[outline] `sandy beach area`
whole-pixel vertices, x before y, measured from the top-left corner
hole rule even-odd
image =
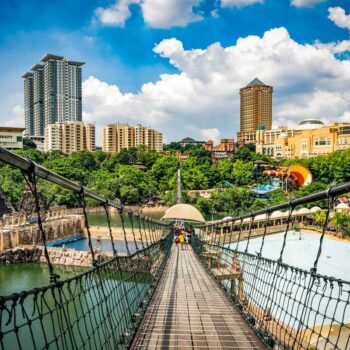
[[[325,236],[330,239],[333,240],[341,242],[350,243],[350,238],[341,238],[337,236],[332,234],[326,233]],[[304,227],[301,227],[301,231],[302,235],[304,233],[310,234],[321,235],[322,232],[316,229],[312,229],[308,227],[302,228]]]
[[[110,239],[109,233],[109,231],[108,227],[95,226],[91,226],[90,228],[91,236],[94,238]],[[113,227],[112,230],[113,238],[116,240],[124,240],[124,232],[121,228],[117,227]],[[134,239],[131,228],[125,228],[126,236],[128,241],[130,241],[134,240]],[[140,232],[138,228],[135,228],[134,231],[136,240],[141,241],[141,237]],[[146,240],[145,233],[143,229],[142,231],[142,238],[145,242]],[[147,240],[150,240],[150,236],[148,230],[147,233]]]

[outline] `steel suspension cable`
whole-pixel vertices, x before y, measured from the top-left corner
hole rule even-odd
[[[27,184],[29,189],[34,197],[35,205],[35,209],[37,216],[39,230],[41,234],[42,239],[44,246],[44,252],[45,258],[47,262],[49,270],[50,280],[51,283],[56,283],[60,277],[59,275],[55,273],[50,258],[47,247],[47,238],[45,230],[43,226],[41,215],[41,211],[37,186],[37,180],[33,165],[27,173],[22,170],[22,174]]]
[[[87,213],[85,195],[85,191],[84,187],[81,186],[81,190],[78,194],[78,200],[81,206],[82,206],[84,219],[85,223],[85,227],[88,237],[88,243],[91,254],[92,260],[92,264],[93,266],[97,266],[97,262],[95,258],[95,254],[92,243],[91,234],[88,217]]]

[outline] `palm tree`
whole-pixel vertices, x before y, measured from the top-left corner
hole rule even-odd
[[[321,210],[314,213],[313,212],[314,222],[315,224],[321,227],[325,224],[326,216],[326,212]]]

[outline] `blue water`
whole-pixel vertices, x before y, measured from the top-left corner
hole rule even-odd
[[[85,238],[64,244],[65,247],[74,249],[80,251],[86,251],[90,250],[88,243],[88,238]],[[92,241],[93,248],[103,252],[103,251],[108,252],[112,252],[112,245],[110,240],[104,239],[100,239],[98,243],[97,240],[93,238]],[[114,244],[116,249],[118,253],[127,253],[126,244],[124,240],[114,240]],[[135,244],[133,241],[128,241],[128,245],[130,253],[136,252]],[[141,243],[138,243],[138,248],[141,249]],[[55,246],[62,247],[63,244]]]
[[[350,264],[348,263],[350,258],[350,243],[338,241],[324,237],[321,256],[318,265],[318,272],[322,274],[343,279],[349,281],[350,279]],[[287,236],[286,245],[283,256],[283,262],[293,266],[308,270],[312,267],[316,257],[320,240],[320,235],[316,234],[301,234],[301,240],[299,240],[299,235],[295,235],[290,231]],[[279,258],[282,246],[284,232],[272,235],[266,236],[262,254],[262,256],[275,260]],[[259,252],[262,240],[262,237],[250,239],[248,247],[248,252],[253,254]],[[239,243],[238,250],[244,251],[248,241],[243,241]],[[231,249],[236,247],[236,243],[230,245]]]
[[[342,290],[336,282],[333,287],[328,283],[324,283],[321,278],[319,283],[313,283],[308,305],[308,317],[305,321],[312,329],[315,325],[330,324],[334,316],[335,324],[350,323],[350,311],[348,305],[349,284],[344,282]],[[302,308],[298,308],[298,300],[304,300],[306,288],[309,280],[300,276],[296,279],[296,275],[290,270],[283,271],[276,279],[273,297],[273,303],[272,315],[295,328],[295,319],[300,319]],[[321,256],[319,260],[317,272],[321,274],[350,281],[350,243],[338,241],[324,237]],[[282,259],[284,263],[307,270],[312,269],[319,248],[320,234],[302,234],[300,240],[298,235],[290,231],[287,236],[286,245]],[[266,236],[261,256],[275,260],[279,259],[283,241],[284,232],[272,235]],[[265,284],[260,280],[259,289],[264,291],[260,298],[260,305],[267,305],[270,287],[269,282],[272,278],[273,272],[268,265],[260,264],[260,275],[266,278]],[[251,239],[248,246],[248,252],[254,254],[259,253],[263,237]],[[241,241],[238,246],[239,251],[244,251],[247,246],[247,241]],[[243,278],[248,280],[251,272],[248,267],[243,273]],[[259,292],[255,290],[248,292],[249,286],[246,291],[256,298]],[[234,249],[237,245],[234,243],[229,246]],[[295,283],[288,282],[286,281],[295,281]]]

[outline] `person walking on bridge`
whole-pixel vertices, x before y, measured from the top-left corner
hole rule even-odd
[[[183,250],[183,246],[185,242],[185,238],[184,231],[181,231],[179,238],[179,242],[181,245],[181,250]]]

